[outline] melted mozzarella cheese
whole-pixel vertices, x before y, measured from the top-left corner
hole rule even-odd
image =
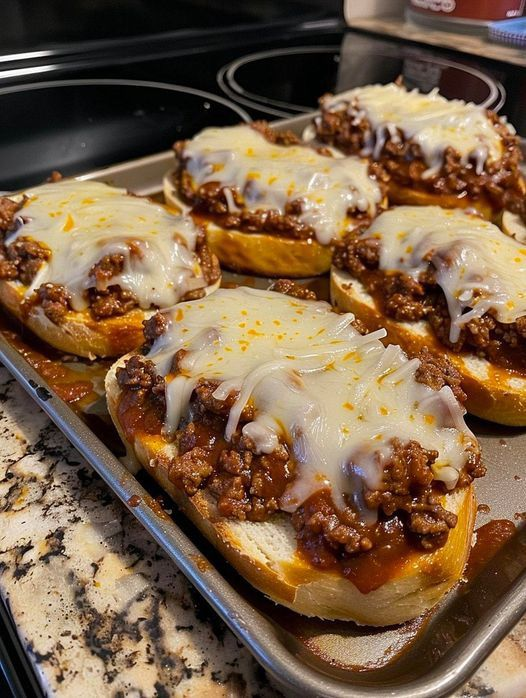
[[[241,288],[230,290],[222,289],[202,300],[180,304],[170,311],[168,329],[154,344],[147,357],[153,361],[160,375],[166,376],[167,415],[165,429],[172,434],[189,412],[189,400],[198,380],[203,378],[219,382],[213,396],[222,400],[235,390],[238,394],[226,424],[225,436],[228,441],[237,428],[242,410],[249,401],[255,408],[255,419],[242,427],[243,434],[253,440],[259,453],[273,453],[280,440],[289,444],[297,466],[297,476],[283,495],[281,507],[293,512],[305,499],[323,486],[331,487],[336,505],[344,506],[344,493],[367,516],[362,500],[363,485],[373,489],[381,484],[383,463],[392,453],[391,439],[416,440],[425,448],[438,450],[439,455],[433,467],[435,477],[453,488],[466,458],[466,447],[473,439],[463,420],[464,412],[447,386],[437,392],[414,380],[419,360],[409,360],[398,346],[384,347],[378,338],[385,336],[384,329],[362,337],[352,326],[353,315],[337,315],[326,302],[301,301],[275,292]],[[182,348],[188,352],[178,362],[179,374],[170,375],[174,354]]]
[[[392,83],[385,85],[372,85],[356,88],[340,94],[325,103],[323,107],[331,111],[339,111],[345,107],[358,123],[365,116],[373,129],[366,135],[366,147],[364,155],[373,155],[373,159],[378,159],[388,137],[397,142],[399,128],[407,139],[417,143],[429,168],[426,174],[429,176],[438,172],[442,165],[445,148],[451,147],[460,154],[462,164],[467,165],[474,158],[477,175],[483,171],[485,162],[499,161],[503,153],[502,139],[489,119],[484,108],[461,100],[447,100],[435,90],[425,95],[416,90],[408,91],[403,87]],[[508,125],[510,132],[515,131]]]
[[[416,278],[428,267],[428,259],[436,270],[436,281],[445,294],[451,320],[450,341],[458,341],[461,328],[470,320],[491,311],[501,323],[511,323],[526,314],[526,245],[507,236],[493,224],[459,210],[448,210],[433,206],[425,207],[400,206],[381,214],[362,236],[380,238],[380,269],[387,271],[402,271]]]
[[[355,157],[332,157],[321,155],[311,148],[304,146],[285,146],[269,143],[263,136],[247,124],[233,127],[207,128],[186,144],[182,156],[196,187],[214,181],[225,187],[225,197],[229,187],[235,189],[242,195],[246,210],[275,210],[284,215],[287,203],[297,200],[302,201],[302,211],[297,217],[312,228],[319,243],[326,245],[334,238],[340,238],[349,226],[349,212],[368,212],[373,216],[382,197],[378,183],[368,175],[368,162]],[[229,210],[238,211],[230,194]]]
[[[44,282],[65,286],[71,295],[71,307],[78,312],[89,306],[85,296],[86,289],[94,287],[102,291],[109,285],[119,284],[121,288],[132,292],[143,309],[172,306],[188,291],[207,285],[193,251],[199,231],[190,218],[171,214],[165,208],[146,199],[129,195],[122,189],[114,188],[98,182],[66,180],[36,187],[25,192],[26,201],[20,211],[16,231],[7,237],[6,244],[10,244],[20,237],[28,237],[42,244],[51,251],[50,259],[41,266],[26,294],[30,295]],[[120,253],[124,256],[124,270],[104,283],[90,275],[91,268],[105,256]]]

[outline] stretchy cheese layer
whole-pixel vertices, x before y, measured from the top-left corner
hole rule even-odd
[[[297,465],[297,476],[282,498],[281,507],[292,512],[307,498],[325,484],[331,487],[336,505],[342,505],[344,492],[363,511],[362,486],[374,489],[381,485],[383,461],[391,455],[391,439],[416,440],[425,448],[438,451],[439,455],[433,467],[436,479],[453,488],[466,459],[466,448],[473,439],[463,420],[464,411],[448,386],[436,391],[414,380],[419,360],[409,360],[398,346],[384,347],[379,338],[386,335],[383,330],[362,337],[352,326],[353,314],[335,314],[327,303],[295,299],[275,292],[238,288],[231,290],[222,289],[202,300],[180,304],[170,311],[168,329],[154,344],[147,357],[153,361],[159,374],[166,376],[167,432],[172,434],[188,414],[190,397],[199,379],[208,379],[220,382],[213,396],[223,401],[233,390],[240,393],[230,412],[224,435],[228,441],[237,428],[242,410],[249,401],[256,409],[256,418],[242,427],[243,434],[251,438],[260,453],[273,453],[280,440],[289,444]],[[178,360],[179,373],[170,375],[175,353],[182,348],[188,352]]]
[[[371,126],[371,131],[366,134],[366,147],[363,154],[378,159],[386,141],[391,138],[395,143],[399,141],[397,129],[402,132],[406,140],[410,139],[420,146],[424,158],[429,167],[427,174],[431,175],[441,168],[445,149],[450,146],[460,154],[462,163],[466,165],[471,159],[475,159],[477,175],[483,171],[485,163],[498,161],[503,155],[502,140],[483,108],[471,103],[466,103],[461,100],[447,100],[435,90],[425,95],[416,90],[408,91],[403,87],[391,83],[386,85],[372,85],[356,88],[340,94],[325,102],[323,106],[329,111],[347,109],[357,125],[364,116]],[[508,125],[509,132],[514,133],[512,127]]]
[[[206,129],[186,144],[182,156],[196,188],[208,182],[218,182],[229,189],[235,189],[242,195],[245,210],[276,210],[284,215],[287,203],[300,199],[302,203],[302,211],[297,218],[313,228],[317,240],[322,244],[329,244],[332,238],[340,238],[349,226],[349,212],[368,212],[373,216],[382,197],[378,183],[368,175],[368,162],[359,158],[321,155],[310,147],[276,145],[267,141],[263,135],[247,125]],[[232,197],[229,206],[231,213],[239,211]]]
[[[7,245],[22,237],[28,237],[40,243],[51,251],[50,259],[41,266],[26,294],[30,295],[43,284],[48,282],[66,287],[71,296],[71,307],[77,311],[84,310],[88,304],[85,295],[86,289],[93,287],[103,291],[109,285],[118,285],[134,294],[141,308],[170,307],[189,291],[207,285],[193,251],[199,230],[190,218],[171,214],[165,208],[146,199],[129,195],[125,191],[96,182],[84,182],[68,180],[36,187],[25,192],[26,201],[19,213],[15,232],[8,235],[5,241]],[[97,282],[90,274],[91,268],[105,256],[120,253],[125,257],[123,271],[105,282]]]
[[[422,207],[400,206],[381,214],[361,236],[365,238],[374,237],[380,240],[380,255],[379,268],[388,272],[401,271],[416,279],[428,267],[429,260],[436,271],[436,282],[442,289],[446,298],[451,319],[450,341],[458,341],[461,328],[471,319],[480,317],[489,311],[502,323],[511,323],[526,314],[526,245],[506,235],[496,226],[482,219],[459,210],[447,210],[436,206]]]

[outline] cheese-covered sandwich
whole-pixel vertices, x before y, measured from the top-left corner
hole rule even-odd
[[[158,308],[168,308],[183,298],[199,297],[218,284],[220,274],[218,263],[205,244],[203,232],[191,218],[175,214],[161,205],[99,182],[64,180],[34,187],[21,194],[0,199],[0,230],[3,240],[0,250],[0,304],[46,342],[60,350],[87,357],[120,355],[139,345],[142,339],[142,322]]]
[[[524,243],[506,235],[493,224],[463,211],[429,207],[400,206],[383,213],[371,226],[341,243],[335,253],[331,282],[333,301],[339,309],[354,312],[369,329],[386,327],[388,341],[399,343],[410,353],[415,354],[424,346],[437,355],[447,355],[463,377],[463,386],[468,396],[467,407],[474,414],[503,424],[526,425],[526,247]]]
[[[339,148],[343,153],[364,156],[382,164],[389,176],[388,194],[390,203],[420,205],[436,204],[445,207],[473,208],[490,220],[497,217],[504,208],[524,215],[524,198],[526,194],[526,184],[519,168],[521,157],[518,138],[513,127],[494,113],[472,103],[446,99],[435,90],[426,95],[391,82],[386,85],[370,85],[356,88],[334,96],[328,95],[321,99],[321,116],[315,118],[314,131],[321,141]]]
[[[205,226],[208,244],[223,265],[235,270],[269,276],[308,277],[328,271],[331,257],[330,244],[361,223],[370,221],[382,207],[384,198],[381,170],[364,159],[343,156],[327,148],[319,150],[304,144],[293,134],[275,132],[263,123],[220,128],[207,128],[192,139],[175,144],[176,170],[165,178],[165,198],[172,205],[187,209]]]
[[[202,300],[180,303],[169,312],[154,316],[146,326],[147,352],[124,357],[110,370],[105,384],[111,416],[129,449],[239,571],[267,596],[303,614],[384,626],[415,617],[434,604],[459,579],[469,550],[474,514],[472,479],[483,474],[477,441],[464,423],[457,375],[453,368],[428,356],[410,361],[398,346],[382,346],[383,331],[363,336],[353,327],[353,315],[336,315],[327,303],[267,291],[239,288],[232,290],[221,289]]]

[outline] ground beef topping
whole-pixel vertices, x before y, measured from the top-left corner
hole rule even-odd
[[[297,218],[302,209],[301,199],[286,203],[283,215],[278,210],[264,209],[250,210],[243,208],[244,203],[241,195],[237,190],[223,186],[218,182],[209,182],[200,186],[196,193],[190,185],[184,186],[185,201],[192,206],[195,213],[207,217],[213,217],[216,222],[224,228],[241,230],[248,233],[262,233],[290,237],[294,239],[309,239],[315,236],[314,228]],[[224,189],[228,189],[239,211],[234,213],[230,211],[228,196]],[[185,179],[190,179],[185,175],[181,175]]]
[[[249,210],[244,207],[244,197],[250,195],[251,180],[246,182],[243,193],[236,188],[223,186],[219,181],[206,182],[195,190],[191,174],[186,170],[185,149],[186,141],[178,141],[174,146],[177,166],[172,178],[175,191],[184,202],[193,207],[194,213],[205,218],[212,218],[222,228],[240,230],[247,233],[261,233],[301,240],[316,238],[314,228],[300,219],[304,204],[301,198],[289,201],[285,204],[284,211],[261,209]],[[275,131],[264,121],[251,123],[252,128],[262,134],[269,142],[284,146],[297,145],[303,143],[296,135],[288,131],[283,132]],[[387,178],[382,166],[374,162],[370,167],[369,173],[383,187]],[[350,209],[349,216],[358,221],[366,222],[370,220],[370,213]],[[326,148],[316,148],[317,152],[332,158],[332,152]]]
[[[439,503],[439,498],[431,488],[434,478],[432,467],[438,456],[438,452],[425,449],[415,441],[404,443],[395,438],[392,442],[392,455],[383,468],[382,489],[364,492],[364,501],[370,509],[380,508],[388,517],[397,511],[408,515],[407,527],[410,532],[417,535],[419,544],[424,548],[429,549],[440,547],[445,543],[449,529],[456,525],[457,517],[443,508]]]
[[[61,285],[47,283],[40,286],[37,292],[37,299],[41,306],[46,316],[54,323],[58,325],[64,320],[65,316],[70,309],[70,296],[65,287]]]
[[[457,400],[461,403],[465,403],[467,397],[462,388],[462,378],[460,374],[450,361],[445,356],[441,356],[431,353],[426,346],[418,353],[417,357],[421,362],[415,373],[415,379],[419,382],[428,386],[434,390],[439,390],[445,386],[449,386]]]
[[[106,284],[110,279],[119,274],[122,273],[125,259],[123,254],[117,253],[105,256],[91,268],[89,275],[95,279],[97,286]]]
[[[0,243],[0,280],[13,280],[18,278],[19,272],[17,265],[13,262],[8,259],[6,247],[3,243]]]
[[[503,154],[499,162],[486,162],[483,173],[477,174],[476,163],[462,164],[460,154],[450,147],[445,149],[442,167],[438,173],[428,173],[429,166],[424,159],[419,145],[411,140],[407,141],[401,129],[395,129],[386,139],[378,159],[388,176],[400,186],[429,192],[435,194],[458,195],[465,191],[475,200],[483,195],[488,198],[495,210],[509,209],[524,216],[526,210],[524,182],[520,170],[521,155],[518,137],[510,132],[494,112],[488,111],[488,117],[502,140]],[[370,124],[356,102],[348,109],[333,111],[322,109],[321,118],[316,121],[317,136],[322,142],[335,146],[347,154],[358,154],[364,149],[368,135],[372,130]]]
[[[23,201],[19,202],[15,202],[7,197],[0,197],[0,233],[2,237],[9,231],[12,230],[15,224],[16,213],[19,211],[23,204]]]
[[[27,286],[31,284],[43,262],[50,258],[50,250],[30,238],[20,237],[10,244],[2,246],[0,250],[0,278],[9,280],[18,279],[22,284]]]
[[[99,291],[94,288],[88,289],[88,295],[91,313],[97,320],[123,315],[138,306],[137,298],[132,293],[124,289],[117,285],[112,285],[103,291]]]
[[[377,305],[385,315],[399,321],[426,321],[441,344],[456,352],[468,351],[499,365],[522,372],[526,372],[526,317],[521,317],[515,323],[503,324],[493,317],[490,311],[481,317],[472,319],[462,327],[458,340],[454,344],[449,339],[451,320],[445,296],[436,281],[432,265],[416,279],[402,272],[385,272],[378,269],[380,249],[378,240],[373,238],[362,238],[359,230],[335,245],[333,260],[335,266],[348,272],[360,281],[374,298]]]
[[[323,558],[324,552],[331,551],[343,556],[370,550],[378,545],[380,534],[384,535],[383,524],[387,517],[395,515],[403,521],[407,536],[411,536],[414,546],[429,550],[443,546],[447,540],[449,530],[456,525],[457,517],[442,507],[439,496],[444,493],[433,481],[434,476],[431,467],[439,454],[435,451],[428,451],[412,440],[405,444],[395,438],[392,443],[392,457],[383,465],[383,480],[381,489],[373,491],[365,490],[363,494],[365,505],[370,509],[378,509],[380,516],[380,525],[365,526],[361,516],[350,507],[338,512],[330,498],[325,496],[322,506],[313,512],[308,503],[297,510],[292,517],[294,526],[301,535],[304,549]]]
[[[269,290],[281,293],[297,299],[306,300],[318,300],[315,292],[289,279],[278,279],[270,285]]]
[[[290,130],[280,131],[272,129],[266,121],[261,120],[259,121],[255,121],[251,123],[251,127],[263,135],[268,142],[283,146],[300,145],[302,142],[300,137]]]
[[[199,237],[196,246],[196,255],[199,261],[202,273],[207,285],[211,285],[217,282],[221,275],[221,271],[218,259],[211,251],[206,242],[204,232],[203,235]]]
[[[375,490],[362,490],[363,507],[378,511],[378,522],[373,525],[366,524],[362,513],[348,502],[343,510],[336,508],[329,490],[320,490],[295,511],[291,519],[297,534],[299,549],[315,567],[339,567],[343,574],[352,577],[357,568],[349,561],[357,559],[360,566],[372,554],[376,567],[394,556],[393,550],[407,552],[412,547],[430,551],[444,545],[457,519],[443,504],[444,485],[434,479],[433,467],[439,453],[424,448],[417,442],[392,439],[390,458],[379,460],[383,474],[381,485]],[[240,520],[263,521],[280,511],[281,497],[295,476],[295,466],[286,443],[282,442],[273,454],[259,454],[251,440],[242,434],[243,426],[255,418],[256,413],[250,401],[243,410],[238,427],[230,442],[225,442],[224,435],[228,416],[239,394],[233,390],[223,401],[213,396],[219,382],[200,378],[191,398],[189,413],[172,438],[177,456],[160,455],[159,460],[168,471],[169,479],[191,497],[200,491],[206,491],[214,498],[219,515]],[[157,375],[154,364],[142,356],[133,356],[116,373],[125,400],[134,394],[141,408],[150,401],[160,416],[159,429],[160,434],[165,406],[164,379]],[[418,379],[436,390],[448,384],[456,394],[461,394],[458,374],[448,363],[423,351]],[[479,452],[473,448],[457,485],[463,487],[484,473]],[[145,323],[147,341],[153,341],[165,331],[167,321],[159,312]],[[181,349],[175,357],[171,372],[180,372],[186,352]],[[383,575],[388,575],[389,565],[386,561]],[[283,289],[295,290],[283,282]]]
[[[161,312],[157,312],[148,319],[143,321],[145,342],[144,349],[150,349],[155,340],[161,336],[166,331],[168,324],[166,317]]]
[[[457,525],[457,516],[444,508],[442,498],[446,490],[433,480],[432,466],[437,457],[437,452],[424,449],[416,441],[402,442],[395,438],[392,443],[392,457],[383,464],[383,480],[381,488],[375,491],[363,490],[364,506],[379,511],[376,524],[366,525],[357,511],[350,507],[340,510],[335,509],[329,490],[322,490],[311,496],[292,516],[292,522],[296,530],[299,550],[314,566],[322,568],[339,568],[343,575],[351,579],[364,594],[382,585],[407,557],[413,547],[429,552],[446,544],[450,530]],[[464,472],[465,479],[460,486],[467,486],[473,478],[485,474],[478,454],[473,453],[470,473]]]
[[[224,441],[223,434],[230,409],[238,396],[234,391],[223,401],[215,399],[212,394],[217,387],[217,382],[201,380],[196,388],[191,405],[191,419],[180,429],[176,439],[179,454],[168,462],[169,478],[191,496],[204,487],[216,498],[218,511],[223,516],[244,520],[261,521],[279,509],[279,500],[292,476],[293,469],[287,448],[283,444],[273,454],[257,454],[252,442],[241,435],[242,425],[255,417],[250,405],[243,410],[240,421],[240,427],[229,444]]]
[[[123,367],[118,367],[116,371],[116,376],[119,387],[123,390],[127,390],[132,391],[138,395],[144,400],[149,399],[156,403],[161,402],[164,406],[164,379],[156,373],[155,365],[150,361],[139,355],[134,355],[128,359]]]

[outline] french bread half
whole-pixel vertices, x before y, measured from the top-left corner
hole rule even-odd
[[[203,234],[190,217],[176,215],[160,204],[95,181],[61,180],[35,187],[1,201],[5,213],[4,246],[1,253],[0,290],[0,306],[48,344],[61,351],[91,358],[121,355],[139,346],[143,339],[143,321],[149,318],[158,306],[169,307],[189,293],[205,295],[220,286],[219,264],[202,243]],[[203,271],[205,262],[209,268],[208,276]]]
[[[208,244],[222,265],[235,271],[273,277],[309,277],[328,272],[331,261],[330,243],[361,224],[372,219],[386,204],[380,169],[366,159],[355,156],[347,157],[330,149],[312,148],[290,132],[279,133],[263,121],[230,127],[205,129],[190,140],[178,142],[174,146],[176,156],[175,171],[164,178],[164,195],[167,203],[182,210],[192,209],[192,214],[206,230]]]
[[[151,320],[145,330],[151,346],[142,352],[122,357],[110,370],[105,383],[109,411],[131,457],[153,475],[209,539],[248,581],[275,601],[306,615],[377,625],[400,623],[429,609],[460,577],[470,546],[474,512],[472,478],[483,475],[479,446],[463,420],[464,411],[445,372],[441,389],[431,386],[419,360],[409,360],[399,347],[384,348],[379,339],[382,333],[363,335],[353,326],[354,316],[336,314],[329,304],[309,299],[301,288],[287,283],[287,294],[246,288],[222,289],[199,301],[182,302]]]
[[[435,89],[427,94],[409,88],[397,83],[364,85],[335,95],[324,95],[320,100],[321,114],[315,117],[308,134],[349,154],[367,154],[372,160],[381,163],[389,173],[388,196],[390,204],[470,209],[489,220],[498,220],[502,209],[520,210],[526,191],[526,181],[520,169],[521,155],[520,144],[514,128],[503,118],[479,105],[456,99],[448,100]]]
[[[332,254],[331,247],[321,245],[313,237],[305,240],[289,238],[283,236],[260,233],[247,233],[239,230],[222,228],[212,221],[199,217],[199,223],[205,228],[207,243],[212,253],[216,255],[221,265],[236,272],[255,274],[266,277],[281,277],[302,278],[324,274],[330,269]],[[179,199],[174,188],[173,175],[170,171],[164,176],[163,189],[166,203],[177,210],[188,211],[188,206]]]
[[[379,588],[364,594],[350,581],[336,571],[316,569],[298,554],[295,531],[287,514],[279,514],[264,522],[237,521],[223,518],[218,514],[213,497],[205,491],[199,491],[190,498],[170,481],[167,470],[159,460],[159,455],[175,457],[174,447],[157,436],[142,434],[132,442],[127,440],[118,417],[120,390],[116,378],[116,370],[130,357],[123,357],[107,372],[106,393],[109,412],[128,451],[158,482],[185,514],[243,577],[272,600],[303,615],[332,619],[351,620],[359,624],[381,626],[397,624],[416,617],[433,606],[459,581],[469,553],[476,511],[473,487],[464,488],[445,496],[443,505],[458,516],[457,525],[451,531],[445,546],[429,553],[415,551],[408,559],[402,561],[395,574]]]

